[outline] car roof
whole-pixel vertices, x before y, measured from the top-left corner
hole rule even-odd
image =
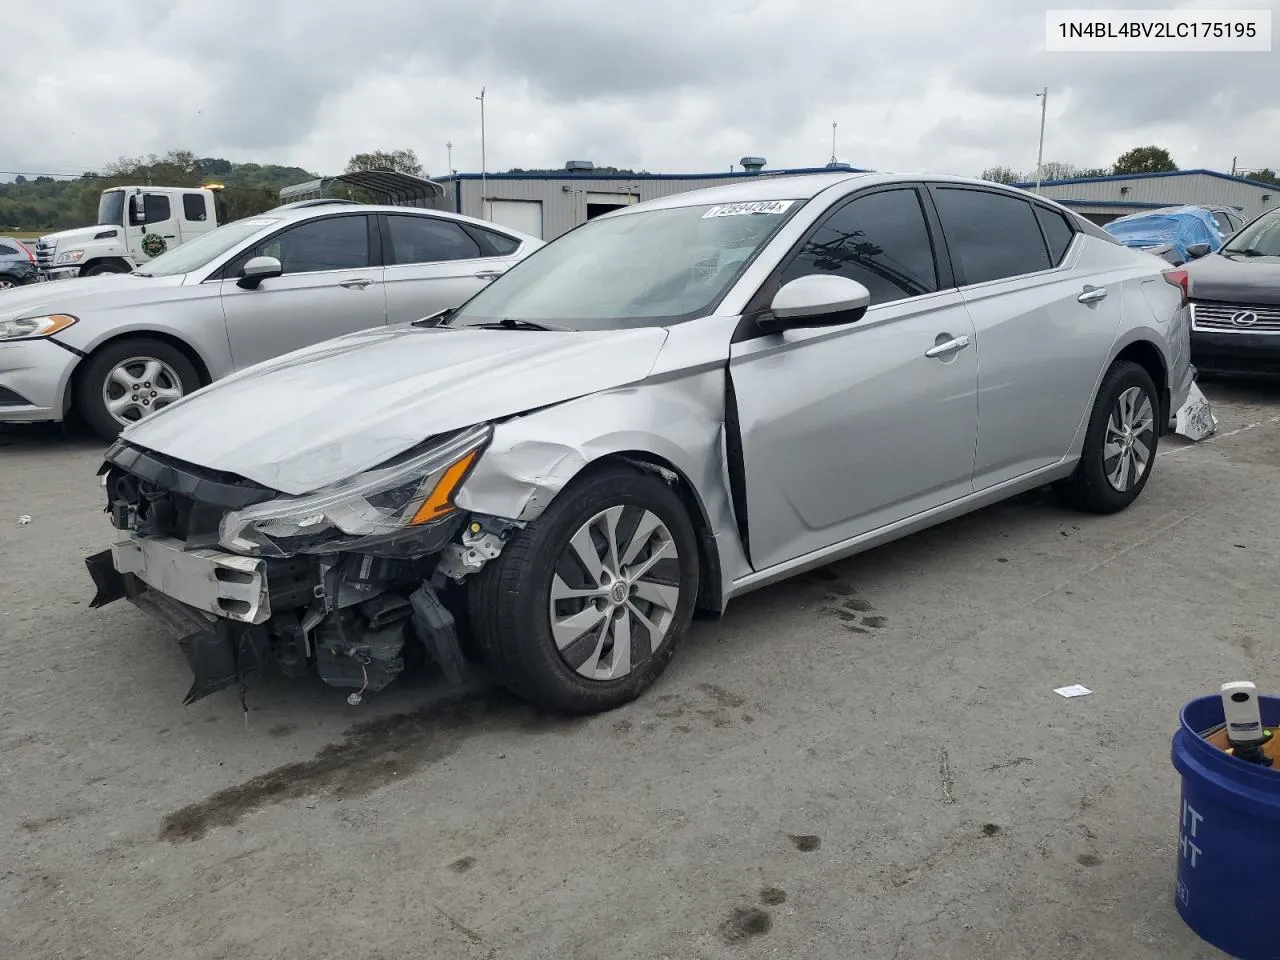
[[[602,217],[624,216],[633,212],[713,204],[779,200],[810,200],[830,188],[856,182],[859,187],[883,184],[928,182],[978,186],[1036,199],[1060,209],[1065,209],[1051,199],[1039,196],[1018,188],[970,177],[921,173],[849,172],[804,174],[773,177],[762,175],[747,181],[684,192],[632,205],[606,214]]]
[[[471,225],[475,227],[505,234],[520,240],[537,240],[537,238],[510,227],[448,211],[383,204],[370,204],[356,203],[340,200],[325,203],[303,202],[298,207],[291,204],[271,209],[244,219],[270,218],[282,222],[295,222],[337,214],[360,214],[379,213],[402,214],[433,217]]]

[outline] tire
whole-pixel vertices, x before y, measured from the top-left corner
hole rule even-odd
[[[129,268],[119,263],[111,261],[102,262],[86,269],[81,272],[81,277],[91,277],[109,274],[121,274],[131,272]]]
[[[122,401],[131,416],[126,418],[130,423],[192,392],[201,386],[200,378],[191,360],[178,348],[159,340],[143,337],[131,337],[108,344],[89,358],[78,381],[77,408],[84,421],[104,440],[113,440],[125,426],[108,407],[108,381],[119,366],[128,363],[125,373],[130,373],[140,389],[137,394],[121,393],[131,399]],[[123,384],[117,384],[109,389],[114,395]]]
[[[474,637],[494,677],[513,693],[549,711],[577,716],[610,710],[636,699],[662,674],[690,623],[700,582],[697,539],[687,511],[676,493],[657,477],[628,465],[612,465],[594,471],[566,486],[540,517],[514,536],[500,555],[468,581],[469,616]],[[611,579],[603,535],[610,512],[614,518],[619,552],[625,559],[629,540],[643,522],[653,533],[629,562],[634,572],[660,545],[665,556],[640,578],[625,601],[627,580]],[[592,622],[596,610],[600,629],[586,630],[579,639],[568,642],[578,628],[561,623],[558,646],[552,622],[552,589],[567,586],[584,592],[603,583],[612,589],[594,590],[595,599],[576,597],[558,600],[556,610],[561,621],[576,613],[582,626]],[[594,551],[605,574],[590,576],[571,540]],[[630,657],[624,658],[616,628],[625,622],[631,638]],[[663,631],[656,646],[641,619]],[[662,606],[648,598],[661,596]]]
[[[1100,387],[1090,418],[1080,460],[1071,476],[1055,484],[1054,489],[1063,504],[1076,510],[1099,514],[1116,513],[1128,507],[1142,492],[1154,468],[1160,432],[1160,405],[1156,387],[1147,371],[1133,362],[1119,361],[1109,370]],[[1126,409],[1131,412],[1134,439],[1131,445],[1117,429],[1125,427]],[[1120,453],[1109,457],[1108,435],[1120,443]],[[1125,462],[1124,473],[1118,471],[1121,461]],[[1122,397],[1127,407],[1121,409]]]

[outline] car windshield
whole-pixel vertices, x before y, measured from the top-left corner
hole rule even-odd
[[[143,268],[135,272],[143,276],[169,276],[188,273],[201,268],[265,228],[281,221],[274,218],[252,217],[227,224],[177,247],[146,263]]]
[[[125,192],[120,190],[111,190],[102,192],[99,203],[97,225],[103,225],[122,226],[125,201]]]
[[[800,205],[795,199],[735,204],[702,205],[632,212],[591,221],[537,251],[465,304],[445,322],[454,327],[503,323],[514,327],[544,325],[551,328],[593,330],[669,325],[707,315],[758,251]]]
[[[1244,228],[1231,239],[1229,244],[1223,248],[1222,254],[1241,254],[1248,256],[1280,257],[1280,215],[1272,214],[1260,218]]]

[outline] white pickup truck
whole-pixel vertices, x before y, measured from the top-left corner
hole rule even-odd
[[[138,186],[116,187],[102,191],[96,225],[56,232],[40,237],[35,246],[37,265],[44,280],[53,280],[92,276],[108,273],[127,273],[153,258],[215,228],[227,219],[220,185],[207,185],[199,188]]]

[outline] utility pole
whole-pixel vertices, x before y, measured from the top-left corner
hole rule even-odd
[[[1237,157],[1233,157],[1231,172],[1231,176],[1235,176],[1237,171],[1237,167],[1238,155]]]
[[[485,148],[485,88],[482,87],[480,94],[476,99],[480,101],[481,145],[482,156],[481,185],[481,219],[488,219],[485,215],[486,191],[486,178],[487,168]]]
[[[837,122],[832,122],[832,152],[830,161],[831,165],[837,163],[836,145],[837,129]]]
[[[1042,100],[1042,109],[1040,125],[1040,131],[1036,173],[1036,193],[1040,194],[1041,186],[1043,163],[1043,153],[1045,122],[1047,107],[1047,98],[1048,90],[1046,85],[1038,95]]]
[[[452,165],[452,142],[446,142],[447,156],[447,175],[452,175],[454,171]]]

